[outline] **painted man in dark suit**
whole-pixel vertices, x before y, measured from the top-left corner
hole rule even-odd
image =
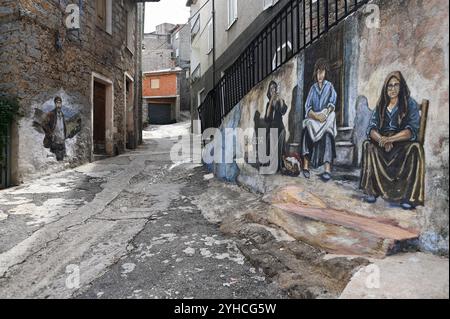
[[[44,147],[49,148],[51,152],[55,154],[57,161],[63,161],[66,154],[66,150],[65,141],[67,137],[67,132],[65,119],[64,115],[62,111],[62,100],[59,96],[54,98],[55,107],[56,108],[49,112],[45,116],[45,120],[42,127],[45,133],[44,143]]]

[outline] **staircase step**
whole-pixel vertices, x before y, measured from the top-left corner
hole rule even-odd
[[[311,194],[305,194],[304,189],[298,197],[295,193],[295,187],[290,186],[277,191],[277,195],[271,199],[272,208],[267,216],[270,222],[279,226],[291,236],[333,254],[360,255],[381,258],[395,253],[416,244],[419,234],[419,230],[406,229],[398,226],[395,220],[390,219],[369,217],[343,210],[338,210],[327,206],[318,198]]]
[[[352,142],[348,141],[338,141],[337,143],[336,141],[336,146],[339,147],[352,147],[355,145]]]

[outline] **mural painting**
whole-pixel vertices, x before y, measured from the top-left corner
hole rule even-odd
[[[303,174],[305,178],[310,179],[310,173],[309,167],[310,163],[314,168],[325,167],[325,171],[320,177],[325,181],[331,180],[331,170],[333,161],[336,157],[335,140],[337,134],[336,117],[335,112],[336,108],[337,94],[332,83],[326,80],[329,73],[328,61],[319,58],[315,66],[313,79],[316,81],[310,90],[305,105],[305,111],[306,117],[303,124],[302,154],[304,163],[303,170]]]
[[[420,131],[420,115],[418,103],[412,98],[407,84],[401,72],[397,71],[388,75],[383,86],[379,100],[367,130],[368,141],[363,144],[363,161],[361,173],[361,187],[367,195],[365,201],[374,204],[379,196],[389,201],[399,202],[404,209],[411,209],[418,205],[424,205],[424,189],[425,167],[423,146],[418,142]]]
[[[286,139],[286,129],[282,119],[286,115],[288,108],[284,99],[280,95],[279,89],[279,84],[274,81],[271,81],[268,88],[267,95],[268,101],[265,109],[264,124],[254,127],[266,129],[266,155],[270,156],[271,145],[270,132],[271,128],[277,130],[278,153],[276,154],[276,158],[270,159],[278,161],[278,167],[277,171],[281,169],[281,163],[279,160],[283,154],[282,151],[285,147]],[[255,119],[260,120],[260,115],[258,110],[255,114]],[[270,163],[266,163],[262,165],[270,165]]]
[[[54,98],[54,108],[46,112],[36,108],[35,111],[33,125],[37,131],[44,134],[43,147],[49,149],[56,157],[56,161],[63,161],[66,156],[66,140],[75,137],[81,130],[81,119],[79,115],[73,114],[67,109],[63,108],[63,101],[61,97],[58,96]]]
[[[294,95],[298,87],[290,78],[293,72],[287,72],[282,76],[276,76],[266,81],[244,99],[242,105],[241,128],[251,127],[254,131],[254,137],[251,143],[256,154],[263,143],[271,163],[275,160],[279,164],[276,173],[307,179],[311,179],[312,169],[324,183],[333,179],[333,174],[343,168],[335,164],[337,149],[336,142],[339,126],[336,114],[339,95],[330,79],[330,64],[325,58],[319,58],[314,65],[313,83],[309,88],[309,93],[300,101],[303,117],[294,116],[299,109],[295,107]],[[358,172],[359,181],[352,180],[356,194],[362,192],[361,199],[368,203],[375,203],[379,197],[406,210],[410,210],[424,205],[425,161],[422,137],[426,118],[422,122],[420,107],[413,97],[401,72],[397,71],[388,75],[381,89],[379,101],[373,111],[369,113],[368,126],[364,128],[367,135],[363,144],[354,146],[361,148],[362,160],[362,167],[355,166],[344,168],[353,172]],[[278,149],[276,154],[269,154],[271,149],[270,129],[276,129]],[[270,164],[261,162],[257,156],[257,163],[246,162],[261,172],[261,168]],[[301,127],[301,136],[294,136],[297,128]],[[289,87],[293,87],[293,91],[289,93]],[[260,132],[265,132],[263,140]],[[244,147],[248,148],[248,140]],[[280,87],[286,87],[282,92]],[[265,95],[257,97],[258,93]]]
[[[240,119],[239,128],[245,130],[250,130],[253,132],[239,142],[240,154],[244,154],[245,163],[261,172],[266,171],[269,166],[274,168],[270,170],[274,173],[294,174],[299,175],[301,168],[300,162],[301,158],[297,147],[292,148],[293,133],[289,128],[293,120],[293,116],[295,112],[295,96],[297,79],[296,76],[296,62],[295,59],[288,63],[274,76],[269,81],[265,81],[245,97],[242,103],[243,107]],[[273,155],[270,151],[273,147],[270,136],[271,130],[276,132],[276,137],[271,139],[277,144],[276,151]],[[265,156],[264,160],[261,156]]]

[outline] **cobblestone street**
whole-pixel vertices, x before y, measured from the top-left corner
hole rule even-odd
[[[448,273],[448,260],[421,253],[405,254],[379,261],[363,258],[327,255],[321,250],[295,239],[278,227],[264,223],[262,219],[248,220],[248,215],[263,216],[271,211],[260,195],[248,192],[237,186],[215,180],[202,165],[188,163],[187,157],[175,163],[170,160],[170,151],[181,135],[188,135],[189,122],[165,126],[151,126],[144,132],[145,144],[136,151],[96,162],[39,179],[32,183],[2,191],[0,198],[0,298],[122,298],[126,299],[205,298],[336,298],[341,295],[345,298],[372,297],[416,297],[420,295],[437,297],[448,295],[448,287],[441,277]],[[368,290],[364,283],[369,272],[362,269],[372,262],[376,263],[382,273],[394,276],[384,283],[386,289]],[[425,285],[426,289],[411,293],[411,287]],[[404,278],[394,275],[408,268]],[[433,268],[433,273],[425,274],[422,270]]]

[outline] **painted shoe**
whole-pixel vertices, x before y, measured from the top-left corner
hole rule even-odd
[[[364,198],[364,202],[372,204],[376,202],[377,201],[377,197],[376,196],[368,195],[365,197]]]
[[[415,207],[412,203],[408,202],[403,202],[402,201],[401,206],[404,210],[411,210],[415,209]]]
[[[303,175],[306,179],[310,179],[310,177],[311,175],[309,170],[303,170]]]
[[[330,181],[332,177],[330,173],[326,172],[321,175],[321,179],[325,182],[326,182]]]

